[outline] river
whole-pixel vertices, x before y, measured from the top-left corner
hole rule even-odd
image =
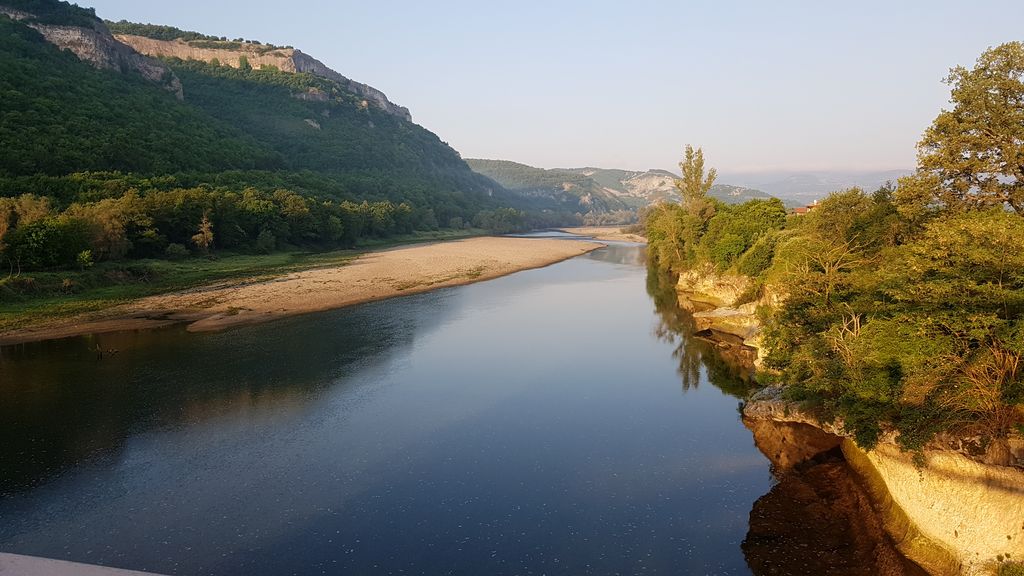
[[[646,267],[642,246],[615,244],[578,258],[500,279],[213,334],[190,334],[180,327],[92,336],[0,348],[0,550],[169,574],[717,574],[801,574],[782,546],[765,545],[764,521],[746,545],[754,503],[772,493],[775,508],[788,506],[769,465],[740,419],[737,404],[747,385],[710,344],[688,336],[686,319]],[[801,514],[829,515],[821,502]]]

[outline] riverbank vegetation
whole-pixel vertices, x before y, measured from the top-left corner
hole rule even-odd
[[[320,268],[342,266],[366,251],[422,242],[453,240],[488,234],[484,229],[468,228],[460,230],[442,230],[398,235],[387,238],[369,238],[359,241],[354,248],[318,251],[296,248],[285,249],[266,254],[245,253],[223,250],[211,255],[176,258],[151,258],[103,261],[90,266],[10,275],[0,281],[0,332],[101,310],[139,298],[214,284],[227,285],[260,281],[295,272]]]
[[[682,205],[660,205],[645,215],[651,257],[661,267],[676,271],[704,267],[715,272],[747,275],[753,280],[740,301],[776,302],[762,308],[765,364],[773,370],[760,378],[785,384],[788,397],[811,401],[827,415],[840,417],[861,446],[872,447],[887,427],[896,427],[902,445],[916,450],[940,432],[985,439],[1004,435],[1024,423],[1024,177],[1021,160],[1024,156],[1024,44],[1013,42],[986,51],[973,69],[954,68],[947,80],[952,87],[951,110],[941,112],[920,143],[918,172],[870,193],[856,188],[834,193],[805,215],[786,215],[781,206],[759,201],[729,208],[704,196],[714,175],[704,176],[702,152],[687,149],[680,186]]]
[[[21,22],[0,16],[0,89],[5,96],[0,131],[0,271],[0,305],[7,321],[21,322],[22,312],[59,313],[210,281],[270,273],[319,258],[295,255],[329,254],[386,243],[520,231],[528,228],[579,224],[582,216],[537,208],[469,169],[458,153],[426,129],[369,104],[332,80],[311,75],[174,60],[164,62],[184,87],[184,100],[165,89],[171,82],[152,82],[130,71],[98,70],[46,41],[40,33]],[[98,27],[94,12],[53,0],[18,0],[13,7],[39,15],[32,21]],[[176,36],[178,30],[141,27],[156,33]]]

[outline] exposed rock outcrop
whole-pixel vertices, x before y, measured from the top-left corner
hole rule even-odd
[[[767,303],[761,300],[754,302],[738,303],[750,288],[751,280],[744,276],[719,274],[709,266],[690,270],[680,274],[677,287],[680,297],[680,306],[692,312],[698,333],[707,332],[717,335],[725,334],[736,338],[746,347],[754,351],[754,365],[760,367],[761,329],[760,322],[756,313],[758,306]]]
[[[716,307],[731,307],[735,305],[741,296],[750,287],[750,279],[744,276],[737,275],[719,274],[710,266],[702,266],[680,273],[678,281],[677,290],[686,293],[691,300],[708,303]]]
[[[838,576],[928,576],[924,570],[901,554],[872,507],[870,496],[838,449],[841,439],[806,425],[744,420],[752,430],[756,444],[773,463],[772,472],[777,481],[768,492],[754,503],[749,516],[748,532],[742,543],[745,558],[754,576],[773,576],[803,574]]]
[[[22,21],[37,31],[49,42],[62,49],[71,51],[81,60],[99,69],[105,69],[123,72],[134,72],[174,93],[179,100],[183,98],[183,89],[180,81],[166,65],[159,61],[140,54],[130,47],[118,41],[101,21],[96,20],[91,27],[45,24],[34,21],[34,15],[0,5],[0,13],[18,21]]]
[[[1012,438],[999,451],[1011,454],[1006,464],[986,463],[997,457],[975,458],[958,450],[933,445],[917,457],[901,450],[891,432],[871,451],[863,450],[845,434],[841,422],[823,423],[797,405],[782,399],[777,389],[769,388],[755,395],[744,407],[744,420],[754,432],[783,423],[786,434],[765,435],[758,445],[770,458],[792,464],[806,458],[818,449],[831,446],[828,435],[838,441],[846,460],[861,478],[886,529],[903,553],[934,575],[987,575],[996,573],[1000,558],[1024,559],[1024,468],[1013,463],[1024,454],[1014,454],[1021,449],[1020,438]]]
[[[233,43],[223,43],[223,47],[217,47],[215,42],[187,42],[180,39],[171,41],[154,39],[135,35],[116,35],[119,41],[148,56],[163,58],[174,58],[207,62],[217,61],[224,65],[237,68],[244,61],[254,68],[273,67],[283,72],[308,73],[336,82],[343,88],[366,100],[370,104],[388,113],[412,121],[409,110],[390,101],[382,91],[350,79],[333,70],[318,60],[294,48],[279,48],[258,44],[246,44],[239,47]],[[316,94],[308,94],[302,98],[316,100],[322,96]]]

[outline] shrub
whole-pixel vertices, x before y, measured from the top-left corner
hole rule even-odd
[[[738,272],[754,279],[771,266],[774,256],[777,239],[776,234],[770,233],[761,236],[740,258],[737,265]]]
[[[94,264],[92,252],[91,250],[83,250],[78,254],[76,259],[77,263],[82,270],[92,267]]]
[[[276,237],[274,235],[270,230],[264,229],[258,234],[256,241],[256,251],[262,254],[268,254],[276,249],[277,243]]]
[[[190,253],[188,249],[184,245],[177,243],[170,243],[164,251],[165,258],[174,261],[179,261],[188,257]]]

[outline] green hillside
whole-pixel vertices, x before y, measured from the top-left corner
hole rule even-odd
[[[591,212],[608,212],[631,209],[630,204],[605,190],[603,186],[590,177],[575,170],[559,169],[543,169],[505,160],[466,159],[466,161],[473,170],[491,179],[512,192],[540,204],[546,209],[575,211],[584,213]]]
[[[50,174],[59,175],[88,170],[119,170],[153,174],[179,171],[271,168],[282,163],[281,157],[234,126],[216,120],[197,107],[176,100],[172,94],[137,75],[97,70],[45,41],[39,33],[25,25],[0,16],[0,91],[3,95],[0,126],[0,175]]]
[[[54,0],[0,0],[0,5],[33,15],[20,21],[0,15],[0,209],[0,265],[10,273],[0,280],[0,307],[22,308],[38,301],[60,303],[80,291],[107,290],[113,285],[166,284],[154,259],[173,261],[281,251],[330,250],[450,228],[463,235],[471,228],[501,232],[574,222],[557,212],[527,214],[518,209],[531,204],[471,170],[458,154],[427,129],[370,105],[337,82],[317,76],[179,60],[167,61],[162,79],[159,65],[115,41],[92,11]],[[121,64],[119,69],[101,69],[47,40],[43,33],[52,25],[85,27],[87,57]],[[125,294],[120,287],[103,298]]]
[[[738,186],[723,184],[716,184],[708,191],[708,196],[715,198],[729,204],[742,204],[751,200],[768,200],[775,197],[760,190]]]

